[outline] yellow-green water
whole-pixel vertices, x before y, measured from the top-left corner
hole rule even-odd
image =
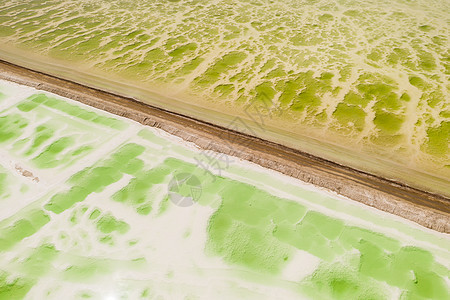
[[[0,3],[0,49],[5,57],[13,61],[15,57],[27,57],[42,70],[56,73],[89,84],[93,83],[180,112],[226,126],[220,115],[236,116],[251,119],[263,127],[262,131],[249,132],[361,169],[445,194],[450,174],[450,122],[448,22],[449,5],[447,1],[342,1],[264,1],[260,0],[196,1],[7,1]],[[308,147],[305,137],[320,141],[322,146]],[[258,108],[259,113],[244,111],[248,104]],[[85,76],[95,76],[96,82]]]

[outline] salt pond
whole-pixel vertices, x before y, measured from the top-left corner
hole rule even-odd
[[[0,80],[0,295],[0,299],[57,299],[80,298],[113,299],[163,298],[210,299],[250,298],[375,299],[449,299],[450,238],[446,235],[429,230],[403,219],[374,209],[248,162],[199,149],[193,145],[160,130],[136,123],[52,94]]]

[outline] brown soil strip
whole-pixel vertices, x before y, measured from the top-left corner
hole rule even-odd
[[[14,168],[23,176],[32,180],[36,182],[39,182],[39,178],[34,176],[32,172],[29,171],[24,169],[20,166],[17,163]]]
[[[0,78],[57,94],[106,111],[121,116],[134,120],[143,124],[159,128],[193,143],[204,149],[208,149],[238,157],[327,189],[362,203],[416,222],[424,226],[441,232],[450,233],[450,199],[444,196],[434,194],[407,186],[403,184],[369,174],[319,158],[297,150],[208,123],[148,105],[130,98],[120,96],[70,81],[31,70],[0,60]]]

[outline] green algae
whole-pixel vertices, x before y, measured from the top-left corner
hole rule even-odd
[[[429,106],[429,107],[433,108],[440,107],[438,106],[445,98],[445,97],[443,93],[439,91],[435,91],[431,92],[423,93],[421,97],[424,101],[426,101]]]
[[[421,78],[416,76],[411,76],[409,79],[410,84],[418,88],[423,90],[427,88],[428,86],[425,81]]]
[[[428,151],[436,155],[445,155],[450,153],[450,122],[442,122],[439,126],[430,128],[427,131],[427,135],[428,139],[427,143]]]
[[[52,261],[56,259],[59,253],[52,244],[44,244],[34,249],[32,254],[21,262],[20,268],[29,276],[34,277],[38,277],[43,276],[51,270],[51,265]]]
[[[371,100],[366,98],[365,98],[360,95],[359,94],[352,91],[348,93],[347,93],[344,98],[344,102],[347,104],[354,105],[360,105],[363,107],[365,107],[368,103]],[[342,104],[340,103],[339,103],[338,106]]]
[[[133,269],[139,262],[141,263],[144,261],[126,261],[121,264],[120,262],[110,259],[103,258],[81,257],[77,257],[69,260],[69,266],[63,270],[62,275],[63,280],[71,282],[81,282],[90,283],[97,280],[103,276],[110,274],[115,270],[120,269],[124,267],[128,269]]]
[[[28,112],[36,108],[36,107],[40,104],[32,101],[27,101],[22,103],[21,103],[17,105],[17,108],[22,111],[24,112]]]
[[[37,165],[36,166],[42,169],[47,168],[53,168],[61,163],[63,159],[58,159],[61,153],[70,147],[75,145],[75,140],[70,137],[63,137],[50,144],[44,151],[40,153],[37,157],[33,158],[33,162]]]
[[[211,239],[208,243],[208,250],[214,252],[224,258],[226,262],[233,264],[243,265],[253,270],[273,273],[277,274],[286,263],[292,251],[287,246],[274,243],[274,238],[269,236],[271,230],[269,226],[266,230],[259,228],[247,226],[233,220],[229,220],[214,216],[211,220],[210,231]],[[231,240],[228,237],[234,236]],[[254,241],[260,241],[255,244]]]
[[[271,84],[267,82],[265,82],[255,87],[257,88],[255,88],[256,93],[255,100],[272,104],[272,100],[274,97],[276,93]]]
[[[432,71],[437,67],[436,62],[433,55],[430,53],[425,51],[421,51],[418,55],[419,59],[418,65],[420,69],[421,69],[428,71]]]
[[[370,278],[357,273],[357,269],[351,269],[338,264],[322,264],[316,272],[302,284],[302,288],[311,298],[315,298],[319,293],[323,298],[334,299],[387,299],[387,293],[381,284]]]
[[[37,232],[41,228],[50,221],[50,217],[42,210],[33,210],[26,213],[26,215],[21,218],[8,226],[2,227],[0,229],[0,251],[4,251],[10,249],[25,238],[30,236]]]
[[[8,274],[4,272],[0,271],[0,299],[5,300],[18,299],[22,299],[34,285],[34,281],[22,278],[15,278],[13,279],[9,278]]]
[[[85,169],[75,174],[69,179],[69,183],[73,185],[69,190],[58,193],[52,197],[48,203],[44,207],[48,210],[58,214],[66,210],[71,207],[76,203],[81,202],[90,194],[94,192],[100,192],[111,184],[121,179],[124,173],[130,172],[128,161],[131,161],[138,156],[144,151],[144,147],[139,145],[130,143],[123,146],[111,155],[110,158],[104,161],[100,162],[98,166],[85,168]]]
[[[319,78],[314,77],[313,72],[309,71],[296,74],[294,79],[287,82],[286,85],[282,87],[282,93],[279,99],[283,107],[289,104],[290,108],[295,111],[303,111],[307,109],[314,111],[316,107],[320,106],[322,102],[321,97],[326,93],[331,91],[331,86],[330,81],[333,76],[331,73],[325,73]]]
[[[32,162],[35,168],[44,169],[67,167],[94,151],[95,146],[107,139],[115,134],[115,130],[124,130],[128,125],[122,121],[111,117],[98,114],[41,92],[33,95],[4,111],[4,115],[0,117],[0,143],[13,145],[9,151],[18,157],[22,157]],[[94,133],[103,131],[102,138],[94,138]],[[61,128],[66,128],[67,134],[61,135]],[[99,124],[100,128],[91,128],[95,124]],[[35,120],[35,124],[29,125],[30,120]],[[53,118],[46,118],[49,113]]]
[[[161,167],[157,167],[149,171],[142,172],[132,179],[128,185],[113,195],[112,199],[119,202],[126,203],[134,206],[139,205],[146,203],[147,205],[145,210],[151,210],[151,203],[147,201],[148,195],[150,190],[155,184],[162,183],[165,179],[170,173],[172,169]]]
[[[315,93],[314,89],[310,88],[306,88],[306,89],[299,94],[298,94],[291,106],[291,109],[295,111],[303,111],[307,108],[309,108],[318,107],[321,103],[320,99]]]
[[[164,214],[168,209],[170,205],[169,197],[167,196],[160,201],[158,209],[157,216],[160,216]]]
[[[79,265],[73,266],[68,267],[65,271],[63,275],[64,279],[69,281],[82,282],[94,279],[94,278],[108,273],[112,269],[106,265],[108,264],[98,262],[97,260],[92,260],[87,263]]]
[[[343,126],[349,126],[351,123],[351,127],[355,128],[356,130],[360,131],[364,128],[365,124],[365,120],[366,114],[363,109],[358,106],[354,105],[350,105],[343,103],[339,103],[336,109],[333,114],[336,118],[341,124]]]
[[[267,272],[277,270],[274,266],[280,268],[284,261],[278,256],[274,256],[270,250],[283,245],[270,238],[270,228],[273,232],[272,236],[283,242],[304,250],[325,260],[333,260],[335,256],[339,255],[343,252],[337,245],[333,245],[330,241],[336,240],[361,252],[361,262],[353,267],[353,271],[347,271],[342,274],[343,278],[333,278],[333,274],[338,274],[340,270],[346,270],[345,265],[337,265],[321,277],[319,269],[312,277],[325,285],[329,285],[332,290],[331,295],[340,299],[351,298],[366,290],[358,285],[364,286],[364,280],[360,279],[356,280],[355,273],[359,272],[363,275],[400,287],[413,294],[422,295],[430,292],[439,297],[444,297],[448,295],[448,291],[444,288],[443,282],[430,268],[437,264],[432,258],[431,254],[423,249],[402,247],[396,241],[370,231],[362,231],[358,228],[345,227],[343,222],[315,212],[308,212],[300,222],[296,221],[290,223],[284,220],[278,225],[276,218],[270,218],[271,205],[267,205],[267,210],[261,212],[255,207],[249,207],[248,211],[243,211],[244,206],[240,203],[234,207],[226,209],[227,201],[234,201],[224,197],[223,204],[211,219],[209,233],[214,245],[214,249],[231,262],[243,264],[248,267],[259,270],[265,267]],[[256,218],[261,221],[266,219],[266,228],[260,225],[261,231],[255,232],[253,227],[247,229],[250,231],[242,231],[243,224],[235,225],[236,220],[242,222],[241,214],[250,220]],[[387,256],[375,255],[375,247],[363,246],[366,239],[374,241],[379,248],[385,251],[394,251],[395,255]],[[417,278],[408,280],[411,271],[426,275],[422,279],[422,284],[419,289],[414,282]],[[264,260],[258,260],[260,254],[253,249],[258,249],[255,243],[259,245],[261,249],[270,249],[262,255],[274,265],[269,264]],[[392,265],[391,269],[383,269],[382,261],[377,259],[384,257],[386,265]],[[294,220],[302,218],[302,214],[290,209],[293,214]],[[246,260],[245,253],[252,253],[255,257],[251,260]],[[232,246],[223,240],[227,236],[232,238]],[[241,189],[233,188],[235,192],[242,196]],[[250,233],[253,238],[251,243],[247,240]],[[244,189],[248,196],[252,196],[248,189]],[[396,282],[397,278],[402,278],[403,282]],[[377,286],[368,285],[375,291]],[[286,254],[288,248],[279,253]],[[353,281],[344,278],[353,277]],[[420,252],[423,259],[418,258]],[[278,203],[284,200],[276,199]],[[394,268],[398,273],[392,273]],[[262,242],[255,242],[262,238]],[[269,241],[274,244],[268,246]],[[256,197],[260,201],[262,197]],[[262,202],[261,206],[266,208]]]
[[[226,96],[232,92],[234,91],[234,85],[230,84],[227,84],[223,85],[219,85],[215,87],[214,92],[216,92],[220,94],[222,96]]]
[[[442,266],[436,262],[430,252],[417,247],[402,247],[399,242],[382,234],[365,229],[346,225],[344,221],[313,211],[308,211],[300,204],[273,196],[250,185],[219,177],[211,180],[195,170],[194,166],[178,160],[171,160],[165,162],[182,172],[192,172],[201,179],[205,193],[198,202],[204,205],[209,205],[209,201],[203,199],[212,193],[220,195],[221,203],[209,220],[207,249],[208,253],[221,256],[226,262],[243,266],[257,272],[272,274],[279,274],[289,261],[295,249],[304,250],[328,263],[324,263],[309,277],[300,283],[307,293],[309,288],[314,290],[313,294],[327,295],[337,299],[359,298],[385,298],[385,294],[381,292],[382,282],[398,287],[410,296],[422,296],[427,293],[444,298],[450,294],[441,276],[436,273]],[[410,274],[419,274],[419,277],[411,277]],[[355,255],[353,250],[357,250],[359,254]]]
[[[97,209],[96,209],[89,215],[89,219],[92,220],[96,219],[100,216],[101,212]]]
[[[53,196],[50,200],[44,207],[47,210],[58,214],[64,211],[76,203],[83,201],[87,197],[88,193],[85,189],[75,186],[68,191],[63,193],[59,193]]]
[[[121,121],[114,118],[99,115],[94,112],[86,110],[76,105],[70,104],[64,101],[54,97],[49,96],[45,94],[34,94],[22,102],[17,105],[19,109],[25,112],[29,112],[37,107],[42,104],[47,107],[52,108],[65,113],[71,116],[75,117],[101,125],[120,130],[125,129],[127,126]]]
[[[103,233],[110,233],[116,231],[122,234],[126,233],[129,229],[130,228],[128,224],[126,222],[119,220],[108,214],[105,215],[103,215],[99,220],[98,218],[96,225],[98,229],[99,230]]]
[[[189,54],[189,53],[194,51],[197,49],[197,45],[194,43],[190,43],[185,45],[180,46],[168,53],[168,55],[174,58],[175,59],[180,59],[184,56]]]
[[[196,70],[199,65],[204,61],[204,58],[200,57],[196,57],[183,65],[178,71],[180,76],[184,76],[189,74]]]
[[[30,155],[34,153],[42,144],[49,140],[54,136],[55,132],[53,129],[45,125],[41,125],[37,127],[36,126],[33,142],[29,149],[25,152],[25,155]]]
[[[394,133],[400,129],[405,119],[392,113],[380,112],[378,113],[377,113],[374,119],[374,123],[378,128],[387,133]]]
[[[250,171],[237,165],[230,165],[227,171],[238,176],[244,172],[249,179],[259,182],[261,187],[274,184],[274,179],[276,185],[282,189],[288,191],[297,197],[304,199],[308,201],[342,213],[349,213],[357,215],[371,222],[378,223],[381,222],[367,211],[354,207],[348,206],[336,205],[334,199],[327,197],[323,197],[314,192],[299,189],[280,180],[275,180],[273,177],[266,174]],[[202,179],[203,196],[197,202],[202,205],[211,205],[218,202],[214,200],[216,191],[221,189],[222,182],[215,177],[213,178],[203,170],[192,165],[183,163],[175,159],[166,159],[164,163],[167,167],[192,174]],[[370,240],[375,240],[383,245],[388,249],[399,249],[398,242],[390,238],[383,237],[382,235],[371,233],[367,230],[358,229],[355,227],[349,227],[344,232],[347,239],[358,239],[359,236],[366,236]],[[384,219],[382,223],[389,228],[394,227],[408,235],[413,235],[421,240],[445,247],[446,243],[442,244],[443,240],[435,240],[431,241],[427,235],[421,231],[413,230],[406,225],[396,222],[392,220]],[[165,147],[169,145],[167,140],[164,140],[147,130],[141,130],[138,135],[149,141]],[[196,155],[182,147],[172,145],[171,148],[174,153],[192,159],[196,158]],[[161,200],[159,209],[166,213],[170,207],[169,197],[166,196]],[[287,211],[294,211],[296,208],[301,210],[301,206],[294,203],[289,205]],[[291,222],[300,221],[294,217]],[[305,215],[299,211],[298,215]]]
[[[239,64],[248,56],[244,53],[235,51],[230,53],[226,54],[220,59],[212,66],[200,77],[196,79],[199,85],[208,85],[216,81],[225,73],[226,73],[237,66]]]
[[[7,26],[1,25],[0,26],[0,36],[3,37],[13,35],[15,33],[15,29]]]
[[[17,138],[23,133],[24,128],[28,125],[28,121],[17,114],[8,114],[8,115],[0,117],[0,144]]]

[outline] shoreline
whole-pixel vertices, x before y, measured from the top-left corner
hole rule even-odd
[[[192,142],[203,149],[208,149],[234,156],[250,161],[262,166],[326,189],[359,202],[413,221],[423,226],[445,233],[450,233],[450,198],[411,187],[394,181],[370,174],[345,166],[272,142],[199,120],[175,113],[141,102],[129,97],[125,97],[22,67],[0,60],[0,78],[51,92],[138,122],[145,125],[160,128],[187,141]]]

